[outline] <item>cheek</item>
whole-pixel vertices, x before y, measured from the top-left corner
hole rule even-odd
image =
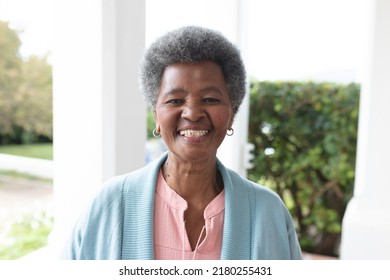
[[[157,110],[156,111],[155,119],[156,121],[156,125],[160,127],[160,129],[165,130],[166,130],[175,125],[175,115],[170,112],[165,111],[161,109]]]
[[[232,112],[228,110],[224,110],[224,111],[217,112],[215,116],[216,121],[218,122],[219,126],[223,127],[230,128],[232,124],[232,120],[233,116]]]

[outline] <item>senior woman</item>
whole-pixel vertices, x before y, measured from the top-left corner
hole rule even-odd
[[[302,259],[301,251],[290,214],[281,200],[275,193],[244,178],[226,167],[216,158],[217,150],[225,136],[233,134],[233,121],[245,94],[245,69],[237,48],[219,33],[205,28],[191,26],[174,30],[156,40],[145,53],[140,69],[142,91],[149,106],[153,109],[156,123],[154,135],[163,139],[168,150],[165,154],[142,169],[109,180],[75,227],[73,234],[63,256],[67,259],[277,259]]]

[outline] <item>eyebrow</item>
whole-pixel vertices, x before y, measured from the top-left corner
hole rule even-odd
[[[182,88],[172,88],[164,92],[163,93],[164,96],[168,96],[178,94],[188,93],[186,92],[189,92]],[[206,87],[200,90],[200,93],[203,93],[214,92],[221,95],[223,94],[223,92],[220,88],[213,86],[208,86],[210,87]]]
[[[215,92],[222,95],[223,93],[223,91],[219,88],[214,86],[210,86],[205,88],[204,88],[199,92],[204,93],[211,92]]]
[[[163,92],[163,95],[166,96],[178,94],[185,93],[187,93],[187,91],[182,88],[172,88],[167,91]]]

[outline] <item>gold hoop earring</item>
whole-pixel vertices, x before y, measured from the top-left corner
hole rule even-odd
[[[227,136],[232,136],[234,133],[234,129],[233,128],[229,128],[226,133]]]
[[[159,136],[160,138],[161,134],[159,130],[156,129],[158,128],[155,128],[152,133],[154,137],[158,138]]]

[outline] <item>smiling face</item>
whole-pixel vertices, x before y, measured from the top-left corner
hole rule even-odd
[[[178,63],[168,66],[163,73],[162,80],[155,109],[156,127],[159,130],[170,153],[185,161],[197,161],[215,159],[217,149],[222,142],[226,134],[227,129],[232,126],[234,115],[227,88],[222,71],[219,65],[210,61],[204,61],[193,64]]]

